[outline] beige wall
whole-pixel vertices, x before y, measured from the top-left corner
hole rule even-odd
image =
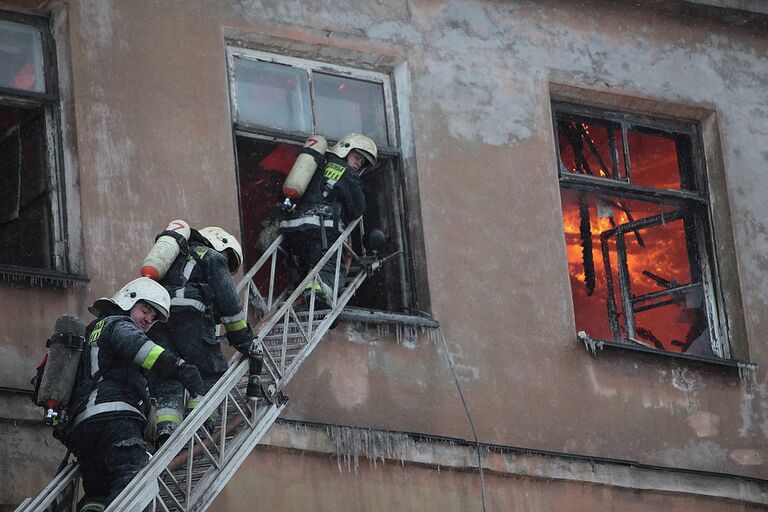
[[[481,442],[767,478],[768,410],[763,333],[768,329],[768,178],[764,172],[768,158],[760,143],[768,134],[768,37],[753,25],[731,26],[636,7],[634,2],[384,0],[362,4],[351,0],[305,1],[83,0],[52,3],[68,53],[59,57],[72,85],[64,105],[71,110],[67,172],[79,175],[87,286],[60,291],[3,284],[0,296],[0,386],[25,388],[56,316],[66,311],[86,316],[86,305],[133,277],[152,237],[172,218],[184,217],[194,225],[216,224],[239,232],[235,168],[225,62],[225,35],[236,36],[253,48],[287,48],[288,53],[352,65],[378,64],[383,72],[404,61],[410,73],[409,87],[416,159],[407,172],[418,173],[432,310],[442,325]],[[655,356],[603,352],[595,359],[576,343],[564,246],[549,104],[552,83],[601,92],[604,97],[630,96],[654,104],[677,103],[715,115],[721,142],[724,186],[732,220],[733,252],[739,263],[726,270],[744,310],[729,313],[744,322],[746,333],[737,340],[760,366],[751,392],[734,371]],[[441,344],[424,336],[401,345],[370,330],[341,325],[331,333],[289,388],[288,418],[472,438]],[[458,475],[389,467],[357,496],[347,496],[351,509],[413,475],[424,487],[424,500],[450,488],[458,504],[475,490]],[[566,510],[555,503],[575,491],[592,505],[606,492],[615,503],[625,503],[632,494],[553,486],[549,510]],[[521,505],[519,492],[544,493],[542,482],[506,481],[502,509]],[[272,456],[249,461],[249,472],[273,463],[286,473],[303,459]],[[321,492],[317,477],[295,478],[303,492]],[[338,485],[363,485],[363,477],[333,473]],[[302,476],[324,469],[321,460],[301,467]],[[248,486],[249,479],[241,476],[234,485]]]
[[[479,476],[475,472],[446,469],[439,471],[432,468],[389,461],[385,464],[362,461],[356,471],[337,466],[336,459],[272,449],[257,449],[241,468],[237,478],[213,504],[210,511],[253,510],[296,512],[307,510],[309,503],[313,510],[396,511],[452,512],[509,511],[542,512],[637,512],[660,511],[734,512],[768,510],[766,506],[746,506],[736,501],[690,495],[630,490],[607,486],[523,477],[511,477],[489,472],[485,472],[485,506],[483,510]],[[254,482],[258,488],[254,493]]]

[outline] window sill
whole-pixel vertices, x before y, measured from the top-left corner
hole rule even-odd
[[[593,339],[581,330],[577,336],[578,341],[580,341],[589,352],[596,356],[597,352],[606,349],[614,349],[653,354],[660,357],[692,361],[712,365],[736,369],[738,369],[740,375],[744,372],[754,372],[758,366],[756,363],[741,361],[730,359],[720,359],[703,357],[681,353],[658,350],[637,345],[627,344],[604,340]]]
[[[49,270],[7,265],[0,265],[0,282],[13,283],[23,283],[38,287],[64,288],[72,286],[81,286],[89,282],[89,278],[82,275],[70,274]]]
[[[435,328],[439,327],[439,322],[430,316],[412,315],[360,308],[351,307],[347,307],[338,315],[338,319],[341,320],[371,324],[388,324],[408,326],[428,328]]]

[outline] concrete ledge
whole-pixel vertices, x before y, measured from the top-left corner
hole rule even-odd
[[[480,444],[481,461],[484,471],[502,475],[605,485],[629,489],[688,494],[764,505],[768,503],[768,481],[731,475],[644,465],[630,461],[611,460],[542,452],[513,447]],[[414,464],[465,471],[478,471],[478,459],[475,445],[465,440],[439,438],[412,434],[333,425],[322,425],[278,420],[263,438],[262,444],[274,447],[336,455],[340,470],[356,471],[362,457],[373,464],[384,463]]]
[[[761,14],[768,14],[768,4],[763,0],[685,0],[689,3],[729,9]]]

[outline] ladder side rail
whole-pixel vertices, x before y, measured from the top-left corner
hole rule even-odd
[[[189,510],[201,511],[205,509],[221,491],[234,473],[257,444],[277,417],[284,404],[279,403],[270,405],[270,416],[262,418],[253,429],[242,429],[230,445],[230,449],[235,451],[226,457],[225,468],[220,470],[212,468],[206,473],[196,487],[190,500],[193,507]],[[303,361],[319,342],[335,318],[367,276],[367,272],[363,271],[357,276],[339,299],[335,308],[319,325],[314,336],[307,338],[306,334],[302,332],[309,343],[300,352],[299,357],[295,358],[288,367],[288,371],[294,374]],[[284,309],[283,324],[284,333],[282,348],[283,356],[281,363],[285,363],[285,350],[286,342],[285,335],[289,321],[289,315],[293,315],[294,319],[298,320],[291,301]],[[283,377],[274,379],[278,390],[283,388],[287,383],[287,379]],[[247,436],[243,442],[238,442],[242,436]],[[322,261],[315,270],[319,271]],[[328,253],[332,254],[334,249],[329,249]],[[336,252],[341,252],[340,245]],[[279,312],[274,316],[279,317]],[[301,326],[297,324],[301,331]],[[268,349],[265,354],[269,353]]]
[[[265,312],[268,312],[271,308],[273,303],[274,293],[274,289],[276,282],[276,276],[277,256],[278,252],[276,249],[271,258],[270,273],[269,287],[268,294],[267,307]]]
[[[289,331],[288,326],[290,322],[290,312],[293,310],[290,308],[286,310],[283,321],[283,333],[281,351],[281,370],[285,371],[286,363],[287,349],[288,339],[288,335]]]
[[[334,274],[334,280],[332,294],[332,306],[336,306],[337,298],[338,293],[340,285],[340,280],[341,260],[343,251],[343,247],[340,247],[336,252],[336,258]]]
[[[271,426],[284,408],[286,402],[277,402],[275,403],[266,403],[259,407],[252,407],[255,415],[249,422],[249,427],[240,429],[229,443],[226,457],[219,467],[210,466],[196,483],[189,498],[183,506],[176,504],[180,511],[187,512],[194,510],[199,510],[198,498],[208,492],[208,488],[220,484],[222,489],[233,473],[241,465],[247,454],[251,452],[264,434]]]
[[[219,471],[209,471],[201,480],[195,490],[191,501],[193,505],[190,511],[204,511],[222,490],[245,459],[252,451],[280,413],[286,404],[271,404],[266,421],[263,417],[255,429],[241,431],[237,440],[242,436],[246,436],[245,440],[239,444],[234,453],[227,457],[224,468]],[[336,308],[320,323],[313,337],[288,367],[286,376],[278,383],[278,390],[285,386],[327,331],[332,323],[363,281],[367,278],[367,272],[363,271],[356,276],[340,297]]]
[[[195,488],[199,490],[200,494],[193,494],[191,511],[205,511],[220,492],[266,433],[283,410],[286,404],[272,404],[259,422],[258,427],[249,431],[248,435],[238,448],[228,459],[224,468],[217,474],[205,475],[211,482],[202,483]]]
[[[258,335],[257,340],[261,341],[280,320],[288,309],[292,307],[294,302],[302,293],[307,284],[311,282],[334,253],[343,243],[360,221],[360,217],[352,222],[329,248],[326,253],[297,286],[294,291],[285,301],[262,327]]]
[[[137,504],[135,500],[142,490],[151,485],[161,476],[162,472],[193,438],[196,432],[224,399],[232,388],[238,383],[248,370],[248,361],[240,356],[234,365],[230,367],[188,417],[182,423],[176,431],[150,461],[125,488],[108,508],[108,512],[131,512],[136,510]]]
[[[197,429],[189,439],[187,445],[187,451],[186,472],[184,496],[186,505],[191,504],[192,482],[192,472],[194,465],[194,457],[195,441],[197,437]]]
[[[222,405],[220,433],[219,444],[219,453],[224,454],[226,447],[226,439],[228,427],[229,404],[232,395],[228,394],[224,401]]]
[[[79,473],[79,465],[75,462],[70,462],[62,471],[58,473],[50,483],[42,490],[38,496],[33,499],[29,498],[23,502],[14,512],[34,512],[43,511],[57,500],[66,490],[69,485],[76,483]],[[78,493],[78,489],[74,487],[73,491],[76,496]]]
[[[314,332],[312,338],[308,343],[296,356],[286,370],[281,380],[275,383],[276,387],[276,391],[282,391],[296,373],[303,362],[310,354],[330,327],[330,326],[363,281],[364,281],[368,274],[364,271],[357,275],[344,291],[332,313],[326,316]]]
[[[157,480],[174,458],[188,443],[193,444],[195,433],[226,398],[230,390],[237,385],[248,370],[248,361],[240,354],[236,354],[232,365],[196,408],[182,423],[175,433],[155,455],[152,459],[126,487],[108,508],[106,512],[133,512],[138,505],[143,508],[159,494]],[[257,342],[261,342],[278,322],[282,318],[293,308],[293,303],[303,291],[304,287],[315,278],[327,261],[337,252],[362,219],[358,218],[349,225],[328,249],[326,253],[282,305],[263,326],[257,338]],[[314,348],[333,320],[366,276],[365,271],[358,275],[356,286],[350,286],[344,293],[336,308],[336,315],[330,315],[326,317],[315,332],[319,334],[310,345]],[[283,238],[280,234],[253,267],[248,272],[237,288],[240,292],[277,249]],[[283,389],[310,351],[305,347],[290,365],[288,373],[274,382],[277,390]],[[149,487],[157,489],[154,496],[150,496],[147,501],[143,501]],[[269,425],[260,422],[261,429],[265,432]],[[194,460],[191,456],[187,464],[192,464]],[[259,427],[251,432],[258,432]]]
[[[250,281],[252,280],[255,275],[261,268],[267,260],[269,260],[279,247],[285,236],[281,233],[243,277],[243,279],[237,284],[236,288],[238,292]]]

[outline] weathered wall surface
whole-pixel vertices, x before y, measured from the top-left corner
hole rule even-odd
[[[184,217],[194,225],[217,224],[238,232],[237,193],[225,58],[225,34],[237,34],[247,46],[294,48],[299,55],[351,64],[406,62],[410,72],[416,160],[420,189],[433,313],[441,321],[480,440],[485,442],[768,478],[768,388],[763,333],[768,331],[768,182],[764,172],[768,156],[759,143],[768,133],[768,36],[752,26],[722,26],[713,21],[682,18],[620,2],[411,0],[313,2],[311,11],[303,0],[183,1],[75,0],[54,4],[68,19],[77,170],[79,175],[88,286],[62,292],[2,284],[0,300],[0,386],[25,387],[55,318],[64,311],[86,315],[86,305],[132,278],[152,238],[171,218]],[[746,340],[751,359],[761,365],[755,386],[749,391],[733,371],[632,354],[602,354],[595,360],[576,344],[564,246],[549,103],[551,83],[704,108],[716,113],[722,149],[744,311]],[[374,331],[342,326],[332,332],[290,387],[289,418],[470,438],[468,425],[440,344],[423,337],[403,345]],[[302,459],[271,457],[248,466],[261,479],[262,464],[280,466],[287,476]],[[504,504],[526,508],[518,502],[533,483],[516,482]],[[423,474],[419,478],[440,480],[438,486],[462,494],[453,476]],[[400,468],[388,468],[385,480],[408,479]],[[370,495],[348,496],[351,509],[368,499]],[[251,486],[246,475],[233,485]],[[353,477],[338,474],[338,486]]]
[[[454,512],[478,512],[483,510],[480,483],[477,473],[468,471],[442,470],[415,465],[401,466],[395,462],[379,463],[375,466],[372,462],[363,460],[356,471],[338,465],[334,456],[324,457],[274,449],[257,449],[241,468],[239,476],[214,503],[210,510],[218,512],[233,510],[304,511],[311,502],[313,510],[397,511]],[[762,506],[747,507],[734,501],[667,493],[645,492],[588,484],[528,478],[514,478],[486,472],[485,480],[486,511],[565,512],[607,512],[611,511],[642,512],[657,510],[673,511],[734,512],[768,510]],[[254,481],[259,490],[253,493]]]

